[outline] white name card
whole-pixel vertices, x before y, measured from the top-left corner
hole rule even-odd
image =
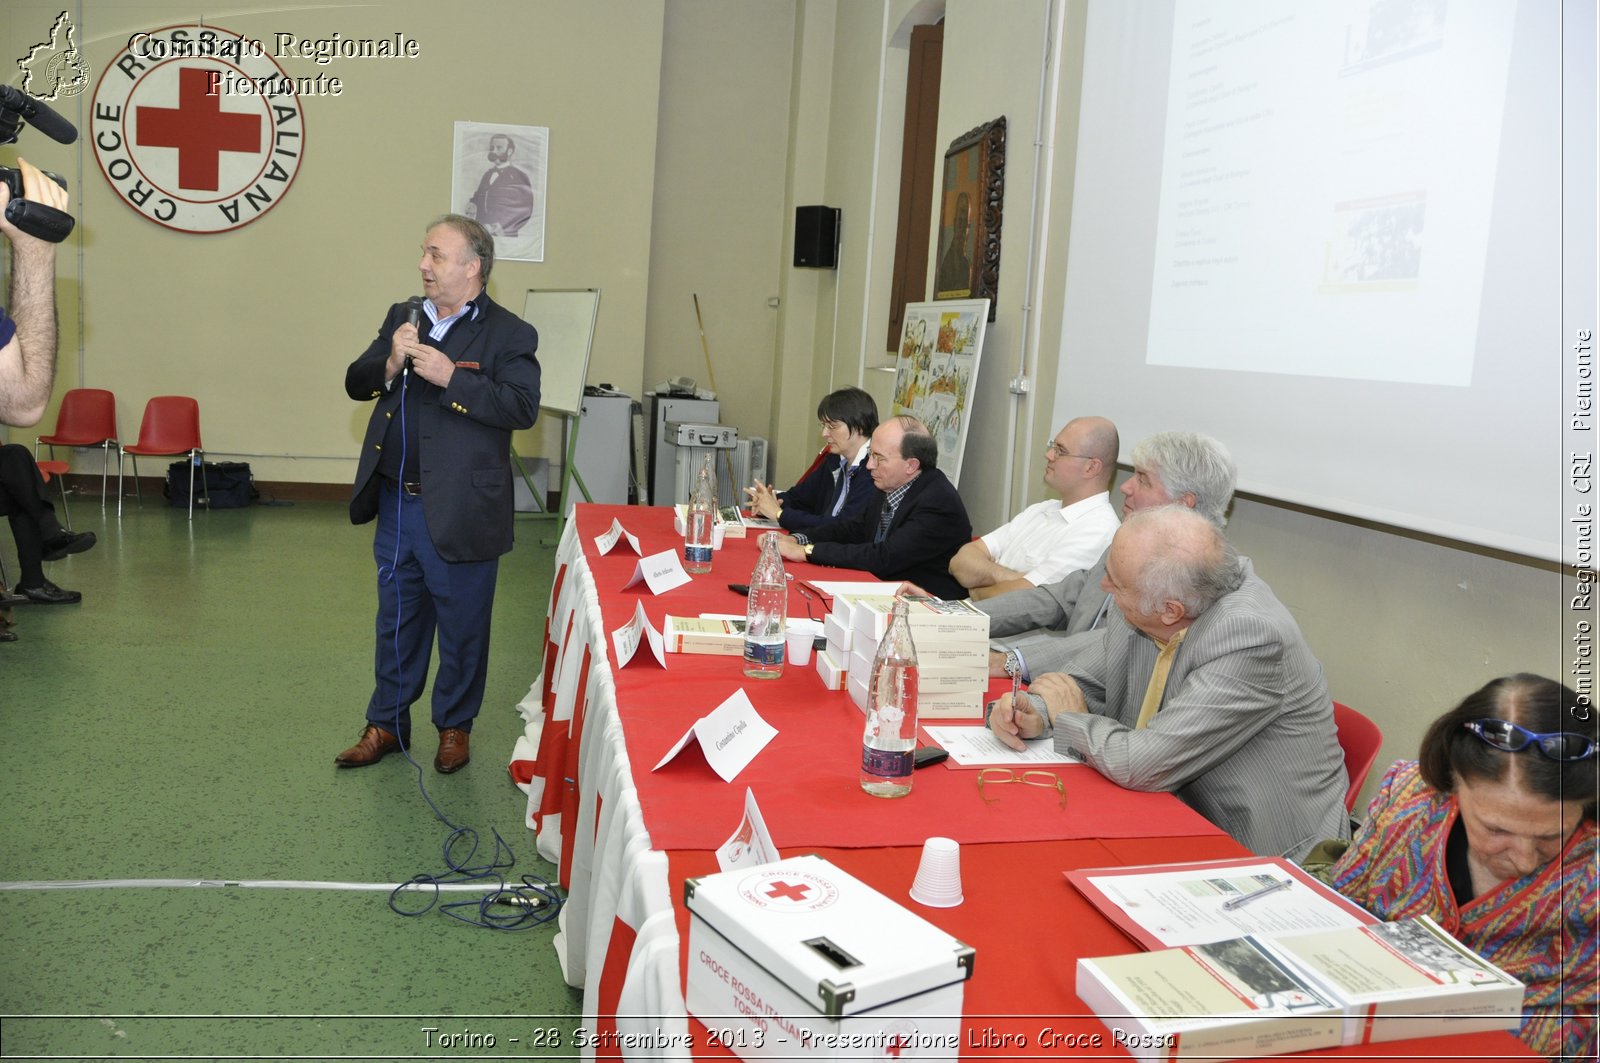
[[[619,540],[625,540],[630,546],[635,554],[642,556],[642,551],[638,538],[625,530],[618,519],[614,519],[610,528],[605,532],[595,537],[594,541],[599,554],[604,555],[610,552]]]
[[[707,761],[717,775],[727,782],[731,782],[777,734],[776,730],[757,713],[744,690],[739,689],[710,713],[696,721],[651,770],[659,770],[692,742],[698,742]]]
[[[624,585],[623,590],[643,581],[654,595],[658,595],[690,582],[692,578],[684,569],[677,551],[668,550],[642,558],[636,565],[632,576]]]
[[[771,863],[781,859],[781,854],[773,843],[760,812],[752,790],[747,787],[743,815],[736,831],[716,852],[719,869],[725,871]]]
[[[612,632],[611,636],[617,668],[621,668],[628,664],[635,654],[642,639],[647,642],[657,663],[662,667],[666,667],[664,638],[649,621],[640,601],[630,621]]]

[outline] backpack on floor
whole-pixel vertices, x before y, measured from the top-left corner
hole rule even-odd
[[[196,507],[208,507],[214,509],[240,508],[248,506],[259,498],[259,493],[254,486],[250,465],[244,462],[208,462],[195,471]],[[171,506],[185,509],[189,508],[190,463],[186,460],[172,462],[168,469],[165,492]],[[204,488],[200,482],[204,475]]]

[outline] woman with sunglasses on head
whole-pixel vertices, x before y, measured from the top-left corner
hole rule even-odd
[[[816,411],[827,456],[810,472],[787,491],[775,492],[772,485],[757,482],[746,489],[750,509],[760,516],[774,520],[790,532],[849,518],[864,510],[877,491],[866,468],[871,436],[879,424],[876,403],[863,389],[848,387],[824,395]]]
[[[1596,709],[1562,684],[1529,673],[1495,679],[1429,726],[1417,762],[1399,761],[1386,774],[1360,831],[1330,871],[1337,890],[1387,921],[1429,915],[1464,944],[1526,984],[1521,1040],[1550,1058],[1594,1058],[1597,948]]]

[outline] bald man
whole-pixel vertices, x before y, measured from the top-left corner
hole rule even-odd
[[[1118,516],[1108,494],[1120,445],[1115,424],[1102,417],[1080,417],[1071,421],[1046,445],[1043,480],[1059,497],[1035,504],[1004,525],[963,546],[950,563],[950,572],[976,602],[1010,591],[1041,586],[1095,565],[1118,527]]]
[[[1112,781],[1135,791],[1170,791],[1257,854],[1302,857],[1319,839],[1348,837],[1349,823],[1343,804],[1347,781],[1323,671],[1290,614],[1212,522],[1187,507],[1168,505],[1134,513],[1122,524],[1108,553],[1102,586],[1116,606],[1106,626],[1062,640],[1066,659],[1060,671],[1038,676],[1014,707],[1009,693],[991,705],[987,724],[1000,741],[1019,750],[1024,739],[1052,735],[1057,750],[1070,750]]]

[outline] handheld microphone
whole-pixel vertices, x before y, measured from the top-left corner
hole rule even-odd
[[[41,101],[9,85],[0,85],[0,105],[18,114],[30,125],[52,139],[63,144],[71,144],[77,140],[78,133],[74,125]]]
[[[419,295],[410,297],[407,302],[407,322],[414,328],[419,330],[423,314],[423,297]],[[408,356],[404,363],[403,372],[408,372],[412,367],[412,359]]]

